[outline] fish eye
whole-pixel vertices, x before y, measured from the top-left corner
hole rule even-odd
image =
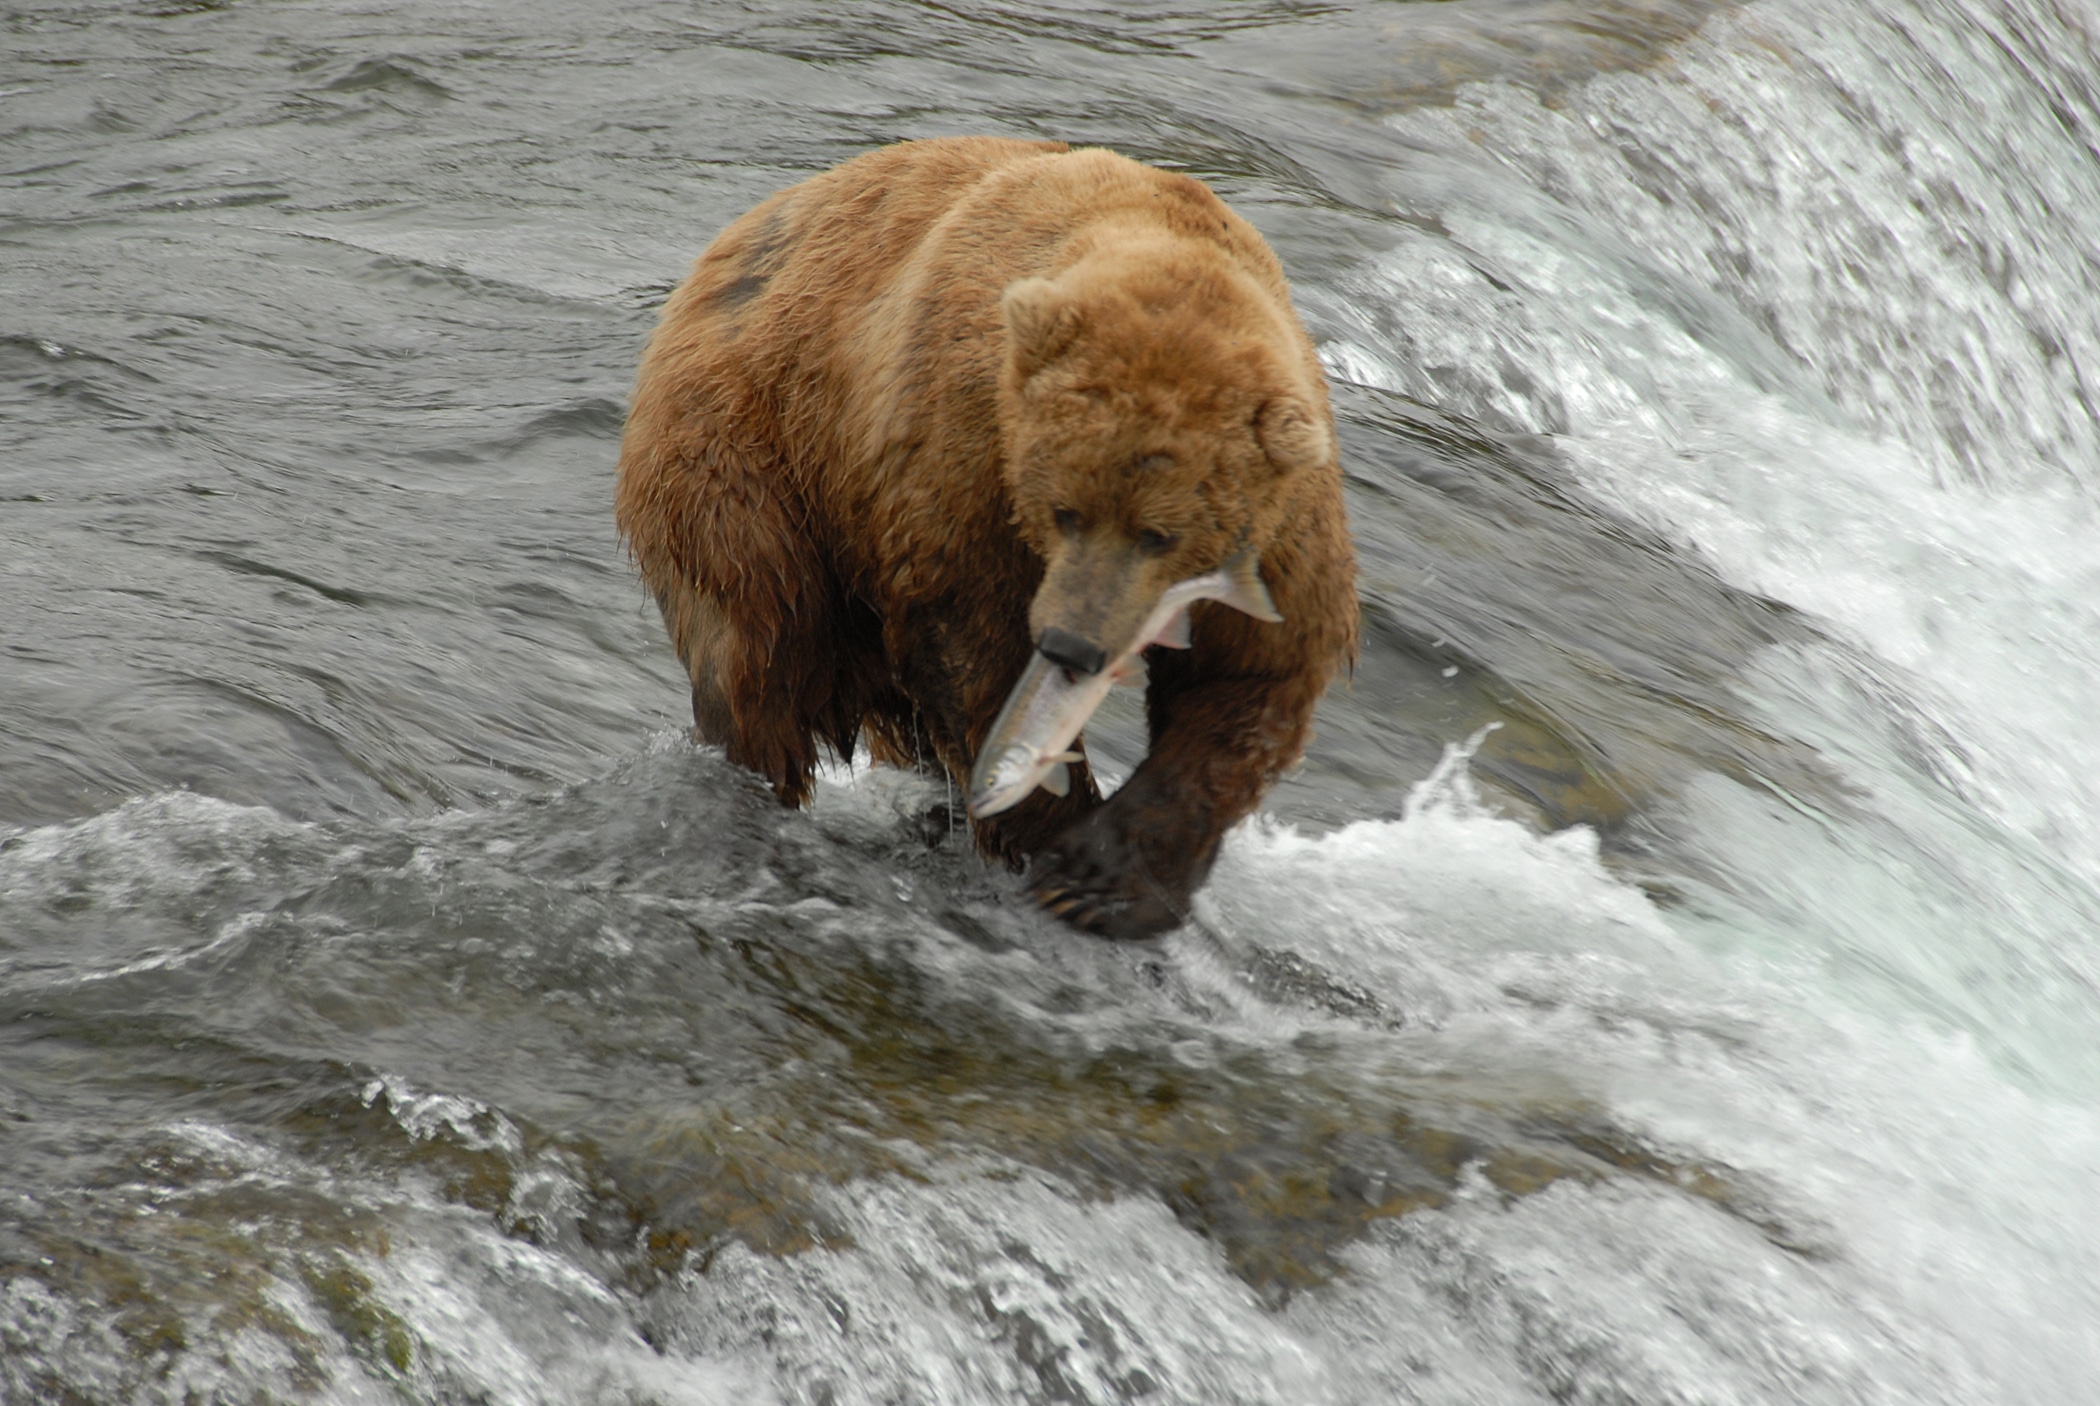
[[[1052,512],[1053,521],[1060,532],[1068,536],[1078,535],[1082,526],[1080,514],[1074,509],[1067,507],[1057,507]]]
[[[1156,557],[1165,555],[1177,545],[1178,539],[1173,535],[1153,529],[1144,529],[1137,534],[1137,544],[1140,550],[1148,555]]]

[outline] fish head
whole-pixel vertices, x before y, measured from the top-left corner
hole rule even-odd
[[[969,815],[982,818],[999,813],[1019,803],[1039,785],[1053,764],[1036,746],[1024,741],[1015,741],[999,747],[982,758],[974,770],[966,801]]]

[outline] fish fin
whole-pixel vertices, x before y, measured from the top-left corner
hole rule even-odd
[[[1114,682],[1118,686],[1134,688],[1146,688],[1149,683],[1149,672],[1147,664],[1141,655],[1132,655],[1117,671]]]
[[[1174,613],[1166,625],[1162,626],[1151,643],[1174,649],[1189,649],[1192,643],[1189,609],[1184,607]]]
[[[1058,797],[1064,797],[1070,793],[1070,773],[1067,765],[1061,761],[1046,772],[1039,783],[1041,787]]]
[[[1279,624],[1283,618],[1277,610],[1260,575],[1258,554],[1249,548],[1235,555],[1223,568],[1230,584],[1229,592],[1218,598],[1223,602],[1257,619]]]

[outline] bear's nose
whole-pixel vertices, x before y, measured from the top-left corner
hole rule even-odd
[[[1037,643],[1037,649],[1043,656],[1081,675],[1096,675],[1107,664],[1107,654],[1103,647],[1075,633],[1059,627],[1049,627],[1044,630]]]

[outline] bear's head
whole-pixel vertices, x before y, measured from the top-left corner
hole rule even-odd
[[[1056,276],[1024,278],[1008,286],[1001,301],[1007,337],[999,406],[1017,528],[1046,564],[1030,614],[1032,638],[1056,642],[1082,671],[1124,653],[1168,585],[1215,569],[1244,548],[1260,553],[1281,525],[1299,486],[1335,470],[1334,442],[1324,391],[1303,333],[1276,293],[1201,241],[1143,237],[1105,243]]]

